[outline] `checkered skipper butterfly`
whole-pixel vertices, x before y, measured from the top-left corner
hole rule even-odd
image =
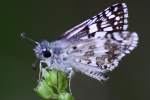
[[[117,67],[119,62],[125,55],[130,53],[137,45],[138,41],[138,36],[136,32],[131,32],[127,31],[128,25],[128,11],[127,7],[125,3],[118,3],[109,7],[102,12],[78,25],[67,31],[57,40],[51,43],[45,40],[45,41],[40,42],[36,42],[36,47],[33,49],[38,59],[40,59],[40,71],[42,71],[43,64],[46,64],[47,68],[60,70],[64,72],[68,75],[69,78],[71,78],[73,72],[76,71],[80,72],[88,76],[98,80],[100,81],[102,80],[106,80],[105,73],[112,70]]]

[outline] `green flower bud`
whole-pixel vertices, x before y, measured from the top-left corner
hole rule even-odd
[[[73,100],[73,99],[72,95],[67,92],[69,92],[69,88],[70,88],[68,84],[69,83],[69,79],[67,78],[66,74],[60,71],[54,70],[43,69],[41,80],[39,82],[36,88],[35,87],[35,92],[41,97],[45,99],[49,99],[49,100],[53,99],[58,100]]]
[[[74,100],[74,99],[70,93],[62,93],[58,96],[58,100]]]
[[[39,82],[38,86],[33,90],[41,97],[45,99],[57,98],[57,94],[55,94],[52,88],[48,86],[48,85],[44,80],[40,82]]]

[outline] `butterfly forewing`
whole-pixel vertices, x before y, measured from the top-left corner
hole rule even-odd
[[[128,27],[128,11],[127,7],[125,3],[117,3],[119,4],[115,4],[110,7],[109,7],[102,12],[78,25],[74,27],[66,32],[65,33],[63,36],[63,38],[70,39],[79,39],[83,38],[85,39],[89,38],[94,37],[96,32],[105,32],[109,33],[121,31],[126,31]]]

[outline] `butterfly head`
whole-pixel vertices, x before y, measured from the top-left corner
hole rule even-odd
[[[21,36],[22,38],[27,40],[35,44],[37,46],[33,49],[38,59],[39,57],[39,59],[50,58],[52,56],[52,52],[49,46],[51,44],[47,41],[43,41],[40,43],[36,41],[35,41],[25,35],[27,34],[23,32],[22,31]]]
[[[52,51],[50,47],[49,48],[50,43],[47,41],[42,41],[41,43],[37,44],[35,48],[33,49],[38,59],[44,59],[42,60],[47,59],[48,59],[52,57]]]

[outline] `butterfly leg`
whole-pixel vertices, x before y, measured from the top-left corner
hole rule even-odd
[[[39,82],[41,80],[41,76],[42,77],[45,70],[45,68],[43,68],[42,63],[42,61],[40,61],[39,68]]]
[[[42,63],[41,65],[42,62],[40,60],[39,69],[39,82],[41,80],[42,74]]]
[[[45,72],[46,72],[46,69],[50,69],[48,68],[50,67],[41,65],[45,63],[44,61],[40,61],[39,68],[39,81],[40,81],[42,77],[43,77]]]
[[[69,78],[69,84],[68,82],[69,87],[69,91],[72,95],[71,88],[71,80],[74,73],[74,72],[70,66],[69,69],[68,67],[66,71],[67,75],[68,80]]]

